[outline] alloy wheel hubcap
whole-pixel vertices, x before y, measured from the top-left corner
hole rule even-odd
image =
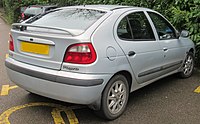
[[[194,64],[193,62],[193,58],[190,56],[188,56],[185,62],[184,66],[183,71],[185,75],[190,75],[191,71],[192,72]]]
[[[116,81],[111,87],[108,93],[107,102],[108,110],[109,108],[110,113],[115,114],[117,114],[124,106],[126,98],[127,93],[125,85],[123,82],[124,81]]]

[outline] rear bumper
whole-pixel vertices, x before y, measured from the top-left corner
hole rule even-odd
[[[54,82],[65,84],[77,86],[92,86],[101,85],[103,83],[103,79],[77,79],[59,75],[56,75],[56,73],[59,74],[56,72],[52,74],[51,72],[51,74],[46,72],[41,72],[37,70],[33,70],[28,68],[25,68],[21,66],[15,64],[10,61],[6,61],[5,63],[6,67],[14,71],[27,75],[38,78]],[[40,69],[41,71],[41,68]]]
[[[44,96],[63,101],[68,102],[82,104],[93,104],[97,102],[101,97],[101,94],[106,84],[112,75],[106,74],[83,74],[68,72],[60,71],[49,69],[39,67],[23,63],[15,60],[11,58],[7,58],[5,62],[5,64],[7,68],[7,72],[10,79],[19,86],[31,92]]]

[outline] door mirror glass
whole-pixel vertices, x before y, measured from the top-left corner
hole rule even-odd
[[[183,37],[188,37],[189,36],[189,32],[185,30],[182,31],[180,36]]]

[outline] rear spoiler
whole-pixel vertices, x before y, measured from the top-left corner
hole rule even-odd
[[[27,27],[41,28],[42,30],[42,28],[45,29],[50,29],[64,32],[68,34],[68,35],[75,36],[82,34],[84,31],[85,30],[70,29],[61,28],[49,26],[41,26],[37,25],[25,24],[19,23],[16,23],[12,24],[12,29],[16,30],[23,31],[27,30]]]

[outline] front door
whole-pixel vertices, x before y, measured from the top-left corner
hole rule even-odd
[[[162,49],[164,61],[162,68],[165,73],[168,73],[173,71],[179,68],[181,65],[184,59],[186,52],[185,54],[185,49],[183,43],[184,45],[183,41],[179,40],[177,36],[176,31],[170,23],[164,18],[160,15],[156,13],[152,12],[148,12],[149,15],[152,21],[153,22],[157,32],[159,40],[159,43]]]

